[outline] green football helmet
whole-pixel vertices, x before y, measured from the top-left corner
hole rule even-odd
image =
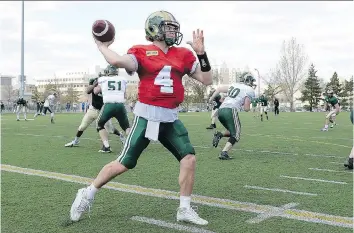
[[[164,41],[167,46],[178,45],[182,42],[183,35],[180,31],[180,25],[172,14],[166,11],[158,11],[151,14],[147,19],[145,23],[145,27],[146,39],[151,42],[156,41]]]
[[[118,70],[115,66],[111,65],[108,65],[104,71],[105,75],[110,76],[114,76],[118,75]]]
[[[256,81],[256,80],[251,73],[245,72],[239,77],[239,82],[243,83],[252,87],[254,87],[257,85],[253,83]]]

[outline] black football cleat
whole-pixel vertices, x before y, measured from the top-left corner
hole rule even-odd
[[[212,144],[216,149],[217,147],[219,143],[219,142],[223,136],[224,135],[220,132],[216,131],[214,134],[213,141],[212,140]]]
[[[219,156],[219,159],[222,160],[230,160],[234,158],[230,157],[226,151],[222,151]]]
[[[216,125],[214,124],[209,125],[211,126],[206,127],[206,129],[215,129],[216,127]]]
[[[353,168],[353,158],[349,158],[347,163],[343,165],[346,167],[347,167],[347,168],[352,170]]]
[[[104,153],[111,153],[112,151],[110,147],[105,147],[103,144],[102,149],[101,149],[97,152]]]

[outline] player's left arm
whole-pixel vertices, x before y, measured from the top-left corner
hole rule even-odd
[[[197,55],[199,62],[199,63],[195,68],[194,72],[193,73],[191,69],[190,75],[192,78],[197,80],[205,85],[212,85],[212,77],[211,66],[208,59],[207,54],[205,51],[203,30],[196,30],[198,31],[193,31],[193,41],[188,41],[187,44],[189,44],[193,49]],[[195,59],[194,55],[189,51],[187,59],[187,65],[191,60],[190,56],[193,55],[193,59]]]
[[[221,85],[217,87],[213,94],[209,99],[209,102],[212,102],[219,93],[227,93],[229,88],[229,85]]]
[[[97,81],[97,85],[94,87],[93,91],[95,95],[99,95],[97,94],[101,93],[102,90],[100,84],[102,81],[100,77]]]
[[[101,87],[102,86],[98,85],[96,87],[95,86],[93,91],[95,95],[99,95],[97,94],[101,93]]]
[[[251,101],[251,97],[250,99],[247,95],[245,98],[243,107],[244,111],[248,112],[250,109]]]
[[[197,65],[195,72],[191,75],[192,78],[197,80],[207,86],[210,85],[212,85],[212,75],[211,70],[207,71],[208,72],[203,72],[200,67],[200,65]]]
[[[255,93],[253,89],[251,91],[247,91],[246,94],[246,95],[243,106],[244,111],[248,112],[250,110],[250,106],[253,98],[254,100],[255,98]]]
[[[86,88],[86,92],[87,94],[91,94],[93,91],[94,87],[96,87],[98,82],[97,81],[99,80],[90,80],[89,86]]]
[[[205,85],[210,85],[212,84],[212,80],[211,69],[208,71],[205,70],[204,73],[201,69],[200,64],[197,60],[193,53],[189,50],[186,50],[185,54],[183,59],[185,63],[185,73],[189,75],[192,78],[200,82]]]

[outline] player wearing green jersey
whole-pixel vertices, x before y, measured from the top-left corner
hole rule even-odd
[[[268,104],[268,98],[263,94],[258,98],[258,102],[260,103],[260,111],[261,121],[263,121],[263,112],[264,112],[267,119],[268,120],[269,120],[268,117],[267,113],[268,107],[267,108]]]
[[[329,107],[333,107],[332,108],[328,114],[326,114],[325,120],[325,124],[324,128],[321,129],[321,131],[328,131],[328,126],[329,122],[335,124],[335,116],[339,114],[340,110],[340,108],[338,100],[333,94],[333,92],[332,90],[328,90],[327,92],[327,96],[325,98],[325,110],[329,105]],[[333,128],[333,125],[330,127]]]

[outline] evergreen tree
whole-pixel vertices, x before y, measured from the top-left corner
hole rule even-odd
[[[345,80],[342,86],[343,86],[343,91],[341,95],[342,98],[340,103],[342,108],[347,108],[352,109],[353,107],[353,75],[349,80]]]
[[[321,94],[320,79],[316,76],[317,70],[316,72],[315,67],[312,63],[311,65],[308,72],[308,76],[304,83],[303,88],[301,92],[302,95],[300,99],[303,102],[308,101],[309,103],[309,110],[312,112],[314,108],[318,106],[320,100]]]
[[[329,83],[327,83],[326,88],[326,93],[329,89],[333,90],[334,94],[334,95],[339,96],[343,95],[342,94],[343,88],[339,80],[338,75],[335,71]]]

